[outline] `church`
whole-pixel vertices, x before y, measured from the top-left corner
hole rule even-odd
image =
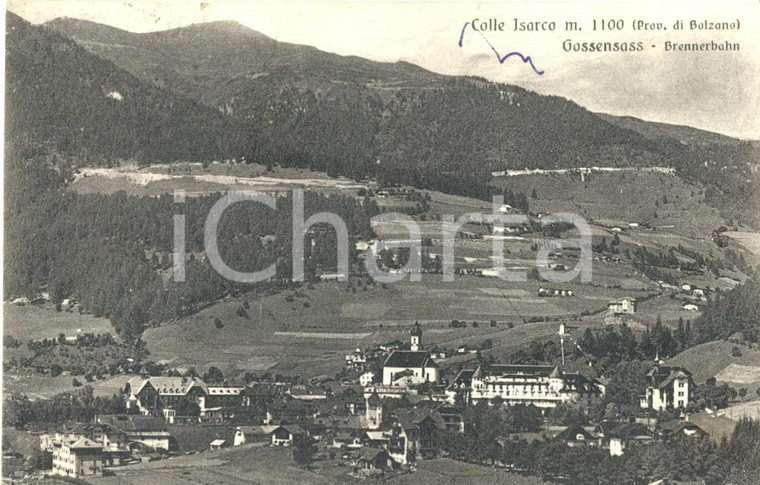
[[[410,350],[394,350],[387,358],[383,366],[383,386],[407,386],[411,384],[420,384],[426,382],[437,383],[439,378],[439,367],[431,357],[430,352],[421,350],[422,329],[417,321],[410,332],[411,338]]]

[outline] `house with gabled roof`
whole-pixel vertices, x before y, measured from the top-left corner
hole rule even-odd
[[[689,404],[694,383],[692,375],[689,371],[681,367],[664,366],[658,361],[655,366],[646,376],[646,394],[641,398],[640,407],[660,411],[670,408],[684,408]]]
[[[399,463],[406,464],[415,460],[417,456],[424,457],[436,456],[438,452],[438,441],[446,429],[446,423],[438,412],[424,408],[398,408],[393,412],[390,420],[391,426],[387,434],[389,438],[388,450],[392,458]]]
[[[563,441],[570,447],[598,446],[599,442],[596,436],[590,431],[579,425],[571,425],[563,430],[554,437],[555,440]]]
[[[263,443],[268,442],[271,438],[271,433],[280,426],[278,425],[263,425],[259,426],[237,426],[233,440],[233,446],[240,446],[249,443]]]
[[[608,302],[608,312],[613,315],[632,315],[636,313],[637,305],[637,300],[633,298],[629,297],[626,297]]]
[[[660,438],[664,440],[673,439],[678,437],[701,438],[708,436],[707,432],[697,425],[687,420],[673,420],[659,423],[658,424],[656,429]]]
[[[360,473],[366,475],[371,475],[382,474],[384,471],[392,469],[394,462],[386,450],[372,447],[363,448],[359,457],[355,460],[354,465],[355,470]]]
[[[633,446],[642,445],[652,443],[655,439],[654,435],[647,427],[640,423],[603,422],[595,428],[595,432],[600,439],[603,447],[607,448],[612,456],[619,456],[624,454],[625,450]]]
[[[276,427],[270,434],[272,446],[291,446],[297,440],[306,437],[306,431],[298,425],[294,424],[287,424]]]

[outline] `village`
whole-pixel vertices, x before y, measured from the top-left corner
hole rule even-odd
[[[623,455],[627,448],[683,436],[701,438],[707,433],[689,420],[686,411],[695,385],[689,370],[656,361],[646,376],[646,388],[636,390],[641,394],[640,411],[635,417],[617,421],[607,420],[586,425],[555,426],[546,418],[559,406],[588,406],[605,395],[605,382],[574,372],[563,371],[562,366],[493,364],[478,359],[475,366],[448,376],[442,375],[433,355],[425,348],[421,326],[416,323],[410,330],[408,343],[396,341],[369,349],[359,349],[346,356],[346,374],[352,379],[303,385],[277,381],[232,385],[206,382],[198,377],[141,376],[130,379],[122,395],[127,413],[119,415],[97,415],[91,422],[69,423],[40,434],[40,449],[52,456],[50,474],[78,478],[114,475],[141,461],[170,460],[181,455],[249,445],[269,447],[289,447],[302,452],[305,464],[321,456],[342,462],[348,474],[356,476],[386,476],[414,466],[418,461],[448,455],[441,441],[447,433],[464,434],[466,408],[479,405],[520,408],[534,422],[533,431],[572,447],[599,447],[613,456]],[[195,434],[192,450],[185,449],[188,434]],[[514,469],[513,463],[497,462],[500,467]]]

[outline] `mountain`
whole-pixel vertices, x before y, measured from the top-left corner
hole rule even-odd
[[[223,107],[226,101],[252,81],[262,77],[290,83],[296,78],[321,77],[335,81],[357,83],[380,80],[387,83],[434,83],[439,76],[407,63],[378,63],[356,57],[343,57],[323,52],[313,47],[279,42],[232,21],[219,21],[163,31],[138,34],[87,21],[67,18],[60,18],[44,23],[45,27],[59,32],[76,41],[93,53],[110,60],[139,77],[186,94],[207,104]]]
[[[193,100],[141,80],[110,62],[89,52],[71,40],[49,29],[32,25],[11,12],[6,13],[6,121],[7,139],[15,143],[52,146],[55,151],[79,157],[82,162],[99,164],[111,162],[115,159],[135,159],[146,162],[217,157],[240,152],[247,136],[239,124],[218,112]]]
[[[423,186],[430,177],[452,178],[463,171],[470,172],[482,184],[493,170],[529,167],[558,168],[582,163],[612,165],[648,165],[662,160],[661,148],[636,132],[615,126],[564,98],[539,95],[517,87],[498,84],[475,78],[459,78],[439,75],[407,63],[384,63],[326,53],[313,48],[279,42],[233,22],[214,22],[165,31],[138,34],[75,19],[55,19],[44,26],[68,36],[91,52],[111,61],[140,78],[208,105],[234,118],[246,120],[266,143],[265,153],[256,154],[278,163],[300,164],[359,177],[375,175],[388,182],[419,181]],[[427,183],[436,187],[449,183],[444,180]]]
[[[732,137],[687,126],[641,120],[641,119],[629,116],[616,116],[597,112],[597,116],[617,126],[634,131],[641,134],[647,138],[652,140],[672,138],[686,145],[700,146],[709,145],[735,145],[743,143],[743,141]]]
[[[162,106],[184,106],[192,115],[163,111],[168,133],[178,130],[212,132],[212,142],[190,140],[181,156],[198,159],[238,154],[263,163],[302,167],[359,178],[372,177],[384,184],[403,184],[484,198],[493,193],[491,172],[519,168],[565,168],[583,166],[671,166],[688,181],[705,187],[708,201],[740,219],[760,224],[760,217],[751,209],[758,196],[760,146],[694,129],[595,114],[562,97],[540,95],[515,86],[495,83],[480,78],[444,76],[407,63],[381,63],[350,56],[335,55],[310,47],[279,42],[234,22],[214,22],[158,32],[134,33],[81,20],[55,19],[34,30],[63,42],[62,34],[80,46],[75,56],[84,58],[85,50],[100,59],[99,69],[124,69]],[[51,75],[49,66],[38,73],[44,78],[72,77],[68,69]],[[56,102],[56,90],[33,104]],[[167,138],[157,120],[149,131]],[[142,151],[134,151],[136,159],[144,156]],[[109,93],[101,89],[94,97]],[[153,115],[150,105],[142,107]]]

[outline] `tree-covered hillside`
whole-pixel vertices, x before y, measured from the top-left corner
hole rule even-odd
[[[6,20],[6,137],[10,140],[25,139],[54,146],[58,152],[77,156],[81,163],[102,164],[111,163],[118,159],[133,159],[143,162],[156,162],[183,159],[210,158],[239,155],[246,140],[245,133],[234,120],[224,117],[217,111],[171,92],[143,82],[108,61],[93,55],[72,41],[50,30],[32,25],[8,11]]]

